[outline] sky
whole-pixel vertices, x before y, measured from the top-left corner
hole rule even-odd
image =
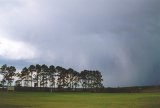
[[[155,85],[160,85],[160,11],[160,0],[0,0],[0,65],[6,64],[15,66],[19,70],[31,64],[43,64],[61,66],[66,68],[70,67],[78,71],[81,71],[85,69],[92,70],[98,70],[102,73],[104,81],[103,82],[106,87],[117,86],[115,87],[124,86]]]

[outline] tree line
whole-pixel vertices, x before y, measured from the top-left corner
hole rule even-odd
[[[0,73],[2,76],[1,85],[3,86],[7,85],[8,86],[12,86],[14,81],[15,86],[22,87],[41,87],[60,88],[68,88],[75,89],[78,87],[85,88],[83,89],[90,88],[102,88],[103,86],[102,81],[103,81],[101,72],[97,70],[84,70],[80,72],[77,71],[71,68],[67,69],[64,68],[60,66],[56,66],[56,67],[53,65],[48,66],[44,64],[42,65],[37,64],[35,65],[31,65],[28,67],[24,67],[20,72],[16,72],[16,68],[13,66],[8,66],[5,64],[0,67]]]

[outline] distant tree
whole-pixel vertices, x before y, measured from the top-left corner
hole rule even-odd
[[[61,88],[70,88],[73,90],[77,88],[78,86],[83,87],[84,90],[88,88],[91,88],[91,90],[97,90],[97,88],[102,88],[103,86],[102,80],[103,81],[101,72],[97,70],[84,70],[80,72],[80,73],[71,68],[67,69],[64,68],[60,66],[55,67],[54,65],[50,65],[49,67],[46,65],[45,64],[41,65],[37,64],[35,65],[31,65],[27,68],[28,67],[24,67],[20,73],[16,73],[16,68],[13,66],[7,66],[6,64],[0,67],[0,73],[3,77],[1,81],[1,85],[4,86],[6,82],[8,86],[11,86],[15,76],[19,78],[16,82],[15,81],[16,86],[24,86],[22,85],[29,87],[29,84],[32,88],[33,86],[33,81],[37,83],[34,83],[34,87],[39,87],[40,84],[40,87],[48,87],[48,85],[52,88],[51,90],[55,89],[56,87]]]
[[[20,75],[20,79],[24,81],[24,86],[27,86],[28,88],[30,79],[29,76],[29,71],[27,67],[24,67],[21,72]]]
[[[102,81],[103,81],[102,77],[101,72],[100,73],[97,69],[97,71],[94,71],[94,77],[95,75],[94,80],[94,88],[102,88],[103,86]]]
[[[30,75],[31,81],[31,87],[34,87],[32,86],[33,78],[33,72],[35,72],[36,68],[34,65],[30,65],[28,69],[30,74],[32,75]]]
[[[71,68],[70,67],[67,71],[67,83],[68,87],[74,89],[72,88],[76,88],[79,84],[79,73],[73,69]]]
[[[6,85],[11,86],[14,79],[13,77],[14,77],[16,70],[17,69],[13,66],[9,66],[8,68],[7,66],[7,75],[5,76],[5,80],[6,79],[8,84]]]
[[[58,76],[57,80],[57,84],[58,88],[64,88],[62,87],[66,86],[65,75],[66,77],[65,73],[66,75],[66,69],[62,67],[58,66],[56,68],[57,76]]]
[[[89,71],[85,70],[83,71],[81,71],[80,76],[81,84],[84,90],[85,89],[87,88],[87,72]]]
[[[37,64],[36,65],[35,69],[36,67],[36,77],[35,77],[37,88],[39,86],[39,82],[41,74],[41,65]]]
[[[0,69],[0,73],[3,77],[1,81],[3,88],[6,82],[7,70],[7,65],[5,64],[6,65],[2,65]]]
[[[90,88],[99,88],[103,87],[102,81],[103,81],[101,73],[102,72],[89,70],[85,70],[80,73],[80,78],[82,85],[83,88],[87,88],[85,87]]]
[[[71,88],[71,74],[73,70],[74,69],[70,68],[66,70],[64,74],[64,78],[65,84],[66,87]]]
[[[80,77],[80,73],[76,71],[74,71],[73,74],[73,78],[72,82],[73,80],[73,85],[75,89],[76,91],[76,89],[79,85]]]
[[[54,66],[52,65],[50,66],[49,67],[49,76],[50,86],[52,89],[53,91],[53,86],[55,90],[55,85],[56,83],[55,78],[56,80],[55,76],[56,78],[56,71]]]
[[[43,64],[41,67],[41,74],[42,78],[40,82],[40,85],[44,86],[42,87],[47,87],[48,82],[48,78],[49,72],[48,74],[49,70],[49,69],[47,65]]]

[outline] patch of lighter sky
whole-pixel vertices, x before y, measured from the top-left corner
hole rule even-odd
[[[11,40],[6,38],[5,37],[3,34],[0,34],[0,40],[1,38],[0,43],[0,56],[3,58],[15,60],[28,59],[32,59],[36,57],[37,57],[36,52],[36,48],[35,48],[32,46],[30,44],[18,41]]]

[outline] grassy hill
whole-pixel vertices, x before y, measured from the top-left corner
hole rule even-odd
[[[61,93],[52,93],[38,92],[40,93],[34,92],[0,92],[0,108],[159,108],[160,104],[160,93],[113,93],[87,93],[77,93],[73,92],[67,93],[69,92]]]

